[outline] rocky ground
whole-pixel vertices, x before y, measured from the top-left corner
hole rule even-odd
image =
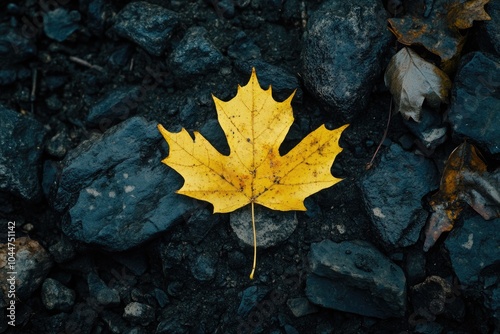
[[[437,190],[445,159],[465,136],[480,148],[492,169],[498,166],[500,150],[499,1],[486,5],[492,21],[474,24],[454,78],[450,104],[428,113],[419,124],[394,114],[386,139],[370,170],[365,169],[384,133],[392,103],[382,76],[391,56],[401,47],[387,28],[386,19],[391,15],[382,2],[366,0],[355,2],[280,0],[105,1],[83,0],[77,2],[28,0],[21,3],[0,1],[0,274],[1,333],[496,333],[500,332],[499,219],[486,221],[469,208],[449,235],[443,237],[427,252],[423,252],[423,228],[429,215],[428,197]],[[169,148],[155,127],[159,122],[170,130],[198,130],[223,153],[229,151],[218,122],[211,94],[226,101],[236,94],[237,84],[245,85],[254,66],[262,87],[272,85],[274,98],[281,101],[297,89],[293,102],[295,121],[281,149],[283,154],[319,125],[335,128],[350,122],[339,143],[344,149],[333,166],[332,174],[345,180],[306,199],[307,211],[282,213],[258,209],[257,227],[261,241],[255,280],[249,280],[253,251],[248,242],[247,208],[230,214],[211,214],[211,205],[176,194],[183,181],[177,173],[161,163]],[[15,231],[15,263],[9,260],[9,231]],[[9,284],[9,265],[15,265],[16,286]],[[14,299],[15,311],[8,309]],[[9,325],[15,315],[15,328]]]

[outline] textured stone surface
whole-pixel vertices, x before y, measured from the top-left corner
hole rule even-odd
[[[41,186],[39,178],[39,174],[41,170],[41,157],[43,149],[43,142],[46,131],[40,123],[34,119],[4,107],[0,105],[0,122],[1,126],[0,137],[0,192],[11,194],[26,200],[36,200],[41,198]]]
[[[346,119],[351,119],[356,113],[365,108],[370,94],[381,72],[385,67],[382,61],[386,49],[391,39],[391,35],[386,26],[386,14],[381,2],[365,0],[355,2],[330,0],[326,2],[308,19],[307,32],[304,43],[303,55],[303,73],[304,83],[314,96],[333,109],[332,112],[339,113]]]
[[[294,211],[282,212],[284,211],[274,211],[262,206],[255,206],[255,217],[257,241],[258,247],[266,248],[276,245],[285,240],[294,232],[298,222]],[[251,210],[249,205],[230,213],[230,223],[233,230],[241,241],[243,241],[246,245],[253,246],[254,241],[253,236],[253,231],[251,221]]]
[[[67,213],[63,228],[64,233],[71,238],[101,247],[108,250],[122,251],[138,245],[169,229],[187,213],[195,209],[195,204],[193,200],[175,193],[182,185],[182,179],[178,174],[160,162],[167,155],[157,149],[163,142],[154,122],[148,122],[140,117],[134,117],[112,128],[102,135],[83,143],[78,147],[70,152],[64,162],[58,185],[57,194],[53,200],[54,208]]]
[[[485,146],[492,154],[496,154],[500,153],[500,133],[498,126],[500,123],[500,95],[500,58],[489,54],[478,52],[473,52],[463,57],[460,64],[451,93],[451,101],[449,113],[449,120],[455,133],[463,137],[468,137]]]
[[[49,310],[60,311],[69,311],[72,307],[75,301],[75,293],[73,290],[69,289],[55,279],[47,278],[42,285],[42,291],[41,295],[44,306]]]
[[[159,56],[164,52],[168,45],[167,43],[179,21],[176,13],[161,6],[142,1],[139,1],[130,3],[121,10],[116,17],[113,29],[117,34],[134,42],[143,48],[152,55]]]
[[[319,243],[312,244],[308,258],[311,272],[307,277],[306,286],[306,296],[312,302],[321,306],[342,311],[380,318],[399,317],[405,315],[406,305],[406,281],[402,270],[388,259],[373,246],[369,243],[345,241],[340,243],[336,243],[329,240],[325,240]]]
[[[365,207],[375,227],[385,243],[393,247],[409,246],[418,240],[419,234],[426,221],[428,214],[421,205],[421,201],[424,195],[433,190],[437,189],[439,178],[435,167],[431,161],[423,157],[404,151],[397,144],[393,144],[381,154],[380,162],[361,178],[360,186],[363,193]]]
[[[16,297],[20,300],[25,300],[29,298],[33,292],[37,290],[42,283],[52,266],[52,262],[47,252],[38,242],[27,237],[20,237],[14,242],[15,258],[14,268],[16,273],[15,278],[16,285],[15,290]],[[10,264],[7,263],[9,250],[7,244],[0,244],[0,278],[1,282],[7,282],[7,278],[11,277],[7,272],[11,272]],[[3,283],[0,286],[4,294],[4,298],[7,298],[8,285]]]
[[[480,215],[473,215],[472,217],[465,219],[462,227],[457,227],[452,230],[445,241],[446,248],[448,249],[453,268],[461,283],[465,285],[469,285],[477,281],[482,270],[487,267],[495,263],[500,263],[500,236],[498,233],[498,224],[500,224],[500,218],[488,221],[484,220]]]

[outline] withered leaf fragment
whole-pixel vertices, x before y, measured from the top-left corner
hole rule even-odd
[[[485,219],[489,220],[500,216],[500,169],[493,172],[488,172],[486,165],[480,157],[475,147],[471,144],[464,142],[451,153],[446,163],[443,173],[439,190],[431,199],[430,204],[434,212],[430,216],[425,232],[424,252],[431,248],[442,233],[452,229],[456,220],[464,208],[467,203]]]
[[[450,8],[448,12],[448,21],[456,27],[460,29],[465,29],[473,27],[473,21],[487,20],[491,20],[491,18],[486,12],[484,8],[485,4],[489,3],[489,0],[481,0],[463,1],[453,4]]]
[[[451,82],[447,75],[437,67],[423,59],[416,53],[410,49],[405,47],[393,56],[387,68],[384,78],[386,86],[391,90],[396,107],[396,111],[401,113],[406,119],[413,118],[416,122],[420,121],[421,115],[422,105],[425,99],[433,108],[438,108],[441,103],[447,103]]]
[[[435,0],[430,15],[424,18],[424,15],[416,16],[407,15],[401,18],[392,18],[388,20],[390,26],[389,28],[395,35],[400,43],[407,45],[420,45],[424,47],[429,51],[439,56],[444,63],[449,62],[460,53],[466,37],[458,29],[469,28],[474,20],[489,20],[490,18],[484,10],[484,5],[490,0]]]

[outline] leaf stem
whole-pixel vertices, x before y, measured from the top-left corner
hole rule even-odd
[[[251,205],[251,210],[252,224],[253,232],[254,246],[254,250],[253,265],[252,270],[250,274],[250,279],[253,279],[256,267],[257,248],[256,235],[255,219],[254,210],[254,203],[252,200]]]

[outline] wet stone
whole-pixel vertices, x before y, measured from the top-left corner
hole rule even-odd
[[[347,241],[336,243],[329,240],[325,240],[319,243],[313,243],[308,257],[310,270],[306,283],[306,296],[312,303],[329,308],[379,318],[400,317],[405,314],[406,306],[406,281],[402,270],[368,242],[354,241]]]
[[[301,298],[294,298],[287,300],[287,304],[289,308],[295,317],[300,317],[318,312],[318,308],[313,304],[310,303],[308,299],[304,297],[299,297]]]
[[[384,54],[391,40],[391,35],[386,26],[387,14],[381,3],[377,1],[363,0],[354,2],[330,0],[325,2],[321,7],[310,16],[307,26],[307,32],[302,53],[303,63],[303,78],[307,89],[318,99],[336,112],[340,112],[345,119],[349,120],[358,112],[365,108],[370,94],[376,82],[385,66],[383,60]]]
[[[100,305],[107,306],[114,306],[119,305],[120,301],[120,297],[118,291],[114,289],[108,287],[100,278],[96,273],[90,272],[87,277],[87,282],[90,296],[96,300]]]
[[[87,122],[94,127],[99,127],[103,132],[111,126],[131,117],[136,110],[139,90],[139,87],[123,87],[109,92],[103,97],[97,101],[94,105],[90,107],[88,116],[87,117]]]
[[[148,305],[136,302],[132,302],[126,306],[123,314],[123,318],[129,321],[134,324],[148,325],[150,323],[155,319],[155,313],[154,308]]]
[[[397,144],[393,144],[382,153],[379,163],[375,166],[362,177],[360,184],[366,209],[376,229],[385,243],[392,247],[405,247],[413,244],[418,240],[419,234],[426,221],[428,214],[421,204],[422,197],[429,192],[438,188],[439,177],[433,162],[421,156],[404,151]]]
[[[492,154],[496,154],[500,153],[500,132],[497,125],[500,124],[500,88],[500,57],[494,56],[490,54],[478,52],[473,52],[463,57],[461,60],[451,93],[451,100],[449,114],[449,120],[455,133],[460,136],[470,138],[486,147]]]
[[[195,278],[200,281],[208,281],[214,278],[216,273],[216,269],[217,259],[215,256],[208,254],[201,254],[196,257],[191,267],[191,272]]]
[[[19,237],[14,243],[16,251],[16,279],[15,283],[16,297],[20,300],[27,300],[38,288],[42,283],[52,266],[52,262],[47,252],[38,242],[27,237]],[[7,244],[0,244],[0,278],[1,282],[7,282],[9,269],[6,260],[8,257],[8,249]],[[7,295],[7,284],[2,284],[1,287],[4,293],[5,298]]]
[[[43,143],[46,132],[42,124],[30,117],[6,108],[0,105],[0,122],[2,129],[0,132],[0,193],[5,193],[13,195],[29,201],[35,201],[41,199],[41,184],[39,179],[39,175],[41,171],[41,157],[43,150]]]
[[[256,232],[258,243],[258,247],[267,248],[275,245],[289,238],[296,228],[298,223],[295,212],[291,211],[286,212],[280,211],[275,211],[262,206],[257,205],[255,208],[255,214]],[[241,241],[248,246],[253,246],[254,241],[253,236],[253,231],[251,221],[251,209],[249,205],[230,213],[230,223],[231,227]]]
[[[205,28],[199,27],[191,27],[186,33],[184,37],[170,55],[170,61],[173,73],[179,80],[186,79],[193,79],[197,76],[217,72],[225,61],[224,57],[221,53],[206,36],[207,32]],[[179,82],[177,84],[183,84]]]
[[[500,222],[500,218],[487,221],[480,216],[475,214],[465,219],[461,227],[455,227],[450,233],[445,241],[446,248],[448,249],[453,268],[461,283],[467,286],[476,282],[479,278],[481,271],[497,262],[500,257],[500,236],[498,233],[498,225]]]
[[[73,11],[69,11],[63,8],[58,8],[54,10],[44,13],[43,19],[44,29],[45,34],[50,38],[59,42],[65,41],[70,35],[78,29],[81,16],[79,12],[74,10]]]
[[[73,290],[69,289],[55,279],[47,278],[42,285],[42,290],[41,295],[44,306],[49,310],[62,311],[68,311],[73,307],[75,300],[75,293]]]
[[[244,318],[248,316],[252,310],[256,307],[259,302],[263,300],[268,293],[270,289],[264,286],[252,286],[247,288],[243,292],[241,297],[241,301],[237,311],[238,316]]]
[[[174,12],[167,9],[161,6],[142,1],[132,2],[125,6],[118,14],[115,19],[115,23],[112,29],[119,35],[130,40],[143,48],[149,53],[155,56],[160,56],[168,46],[168,42],[174,30],[179,23],[178,15]]]
[[[67,213],[62,227],[64,232],[68,237],[112,251],[124,251],[140,244],[171,228],[190,212],[194,210],[197,204],[193,200],[175,193],[182,185],[182,177],[160,162],[167,154],[158,150],[164,141],[158,131],[156,122],[147,122],[143,117],[134,117],[108,130],[108,132],[84,142],[68,153],[63,163],[56,195],[51,198],[51,203],[57,210]]]

